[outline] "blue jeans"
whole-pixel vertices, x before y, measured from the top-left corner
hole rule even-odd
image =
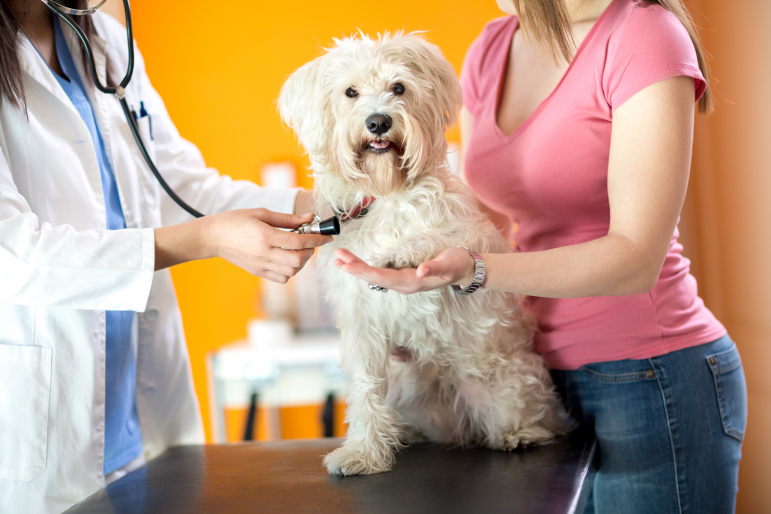
[[[739,354],[732,340],[726,336],[716,341],[645,360],[624,360],[586,365],[578,370],[552,372],[552,376],[572,417],[595,432],[598,443],[598,470],[585,514],[697,514],[734,512],[741,447],[747,416],[746,384]]]

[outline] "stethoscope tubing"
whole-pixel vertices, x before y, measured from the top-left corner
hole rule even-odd
[[[125,89],[128,85],[132,77],[134,69],[134,56],[133,33],[129,0],[123,0],[126,22],[126,27],[128,46],[128,69],[118,87],[105,87],[98,78],[92,48],[86,35],[77,24],[72,21],[68,15],[63,12],[57,7],[48,2],[43,2],[50,10],[69,25],[76,33],[84,46],[89,66],[89,72],[95,87],[102,93],[114,95],[118,98],[127,122],[142,156],[150,170],[166,193],[183,209],[194,217],[199,218],[205,215],[189,205],[177,195],[164,179],[151,158],[140,135],[134,116],[125,99]]]
[[[135,141],[146,163],[158,182],[167,194],[183,209],[196,218],[204,217],[205,215],[195,209],[182,200],[167,183],[162,176],[149,155],[139,132],[137,124],[125,98],[120,98],[119,101]]]

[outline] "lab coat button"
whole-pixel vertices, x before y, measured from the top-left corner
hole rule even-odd
[[[148,309],[146,313],[146,317],[149,321],[153,321],[157,320],[159,313],[158,309],[153,308],[149,309]]]
[[[145,386],[144,387],[144,391],[148,393],[154,393],[156,389],[155,384],[149,384]]]

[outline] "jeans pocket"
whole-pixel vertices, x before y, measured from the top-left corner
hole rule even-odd
[[[738,350],[734,344],[729,350],[705,356],[708,365],[713,375],[716,391],[718,405],[723,427],[725,433],[741,442],[745,432],[747,417],[747,395],[745,378]]]

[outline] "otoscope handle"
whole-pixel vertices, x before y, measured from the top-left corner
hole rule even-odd
[[[310,223],[306,223],[293,231],[294,233],[303,234],[339,235],[341,231],[339,219],[335,216],[333,216],[325,220],[321,220],[317,215],[316,220]]]

